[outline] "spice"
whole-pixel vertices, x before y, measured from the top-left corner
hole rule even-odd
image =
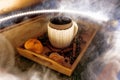
[[[62,50],[61,49],[61,53],[66,53],[74,49],[70,47],[69,47],[67,48],[66,48]]]
[[[76,50],[77,46],[75,42],[73,44],[73,57],[77,56],[76,55]]]
[[[62,50],[52,47],[48,42],[47,44],[48,48],[52,50],[54,52],[60,52]]]

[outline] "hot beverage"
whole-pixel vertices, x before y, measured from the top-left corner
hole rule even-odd
[[[50,21],[50,25],[52,28],[61,30],[70,28],[72,25],[72,20],[70,18],[61,16],[56,16],[58,17],[51,18]]]
[[[76,22],[71,19],[67,17],[59,16],[60,17],[55,17],[51,18],[48,24],[48,36],[49,40],[52,45],[53,46],[57,48],[64,48],[70,45],[73,39],[77,33],[78,29],[78,27],[76,23]]]
[[[56,17],[52,18],[51,17],[50,22],[57,25],[62,25],[66,24],[71,23],[71,19],[67,17],[58,16]]]

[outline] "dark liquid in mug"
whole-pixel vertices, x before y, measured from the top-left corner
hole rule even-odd
[[[71,23],[71,19],[67,17],[59,16],[53,18],[52,19],[51,17],[50,22],[57,25],[62,25],[66,24]]]

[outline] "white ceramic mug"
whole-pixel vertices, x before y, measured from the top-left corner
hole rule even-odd
[[[57,48],[64,48],[70,45],[71,43],[78,31],[78,27],[77,23],[69,18],[65,17],[66,18],[70,20],[71,21],[66,22],[68,23],[59,24],[55,24],[50,20],[47,26],[48,26],[48,37],[51,44],[53,46]],[[52,20],[54,19],[53,17]]]

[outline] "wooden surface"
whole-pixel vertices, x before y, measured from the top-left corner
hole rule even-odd
[[[73,72],[79,62],[84,54],[87,48],[91,42],[95,35],[99,27],[100,26],[89,23],[85,22],[87,23],[83,23],[82,21],[77,22],[80,24],[83,24],[90,27],[90,31],[92,28],[92,32],[88,35],[86,37],[87,42],[86,45],[82,46],[82,50],[81,52],[75,61],[72,66],[72,68],[67,68],[49,59],[45,57],[32,52],[21,48],[18,48],[22,45],[23,45],[24,42],[30,38],[31,38],[43,35],[45,32],[46,34],[47,28],[47,24],[48,20],[46,20],[45,16],[44,18],[42,17],[38,17],[30,20],[28,20],[22,23],[12,26],[11,29],[9,29],[5,31],[1,32],[13,45],[15,47],[17,47],[18,52],[23,56],[28,58],[29,59],[30,59],[38,63],[49,67],[50,68],[55,70],[59,72],[67,75],[70,76]]]
[[[39,36],[44,34],[46,31],[46,26],[47,20],[46,20],[42,17],[36,17],[38,18],[34,18],[23,22],[9,27],[9,29],[5,28],[7,29],[1,31],[0,33],[4,35],[12,44],[14,47],[22,45],[27,39],[35,37],[39,35]]]
[[[34,4],[42,2],[44,0],[0,0],[0,14],[4,14],[12,11],[17,10],[30,6],[34,5]]]
[[[82,48],[82,50],[79,54],[79,55],[73,64],[71,68],[69,68],[65,67],[58,63],[54,61],[43,55],[40,55],[36,53],[30,51],[23,48],[19,47],[17,49],[20,54],[21,55],[38,63],[48,67],[59,72],[69,76],[71,76],[71,75],[76,67],[80,60],[84,54],[87,48],[91,42],[95,35],[98,29],[97,28],[95,30],[95,28],[91,30],[93,30],[92,33],[88,34],[90,35],[86,37],[85,35],[87,42],[85,45],[81,46]]]
[[[21,55],[25,57],[38,63],[48,67],[59,72],[67,75],[70,76],[72,72],[72,69],[67,68],[52,60],[42,55],[37,54],[28,50],[21,48],[18,47],[17,49],[20,54]]]

